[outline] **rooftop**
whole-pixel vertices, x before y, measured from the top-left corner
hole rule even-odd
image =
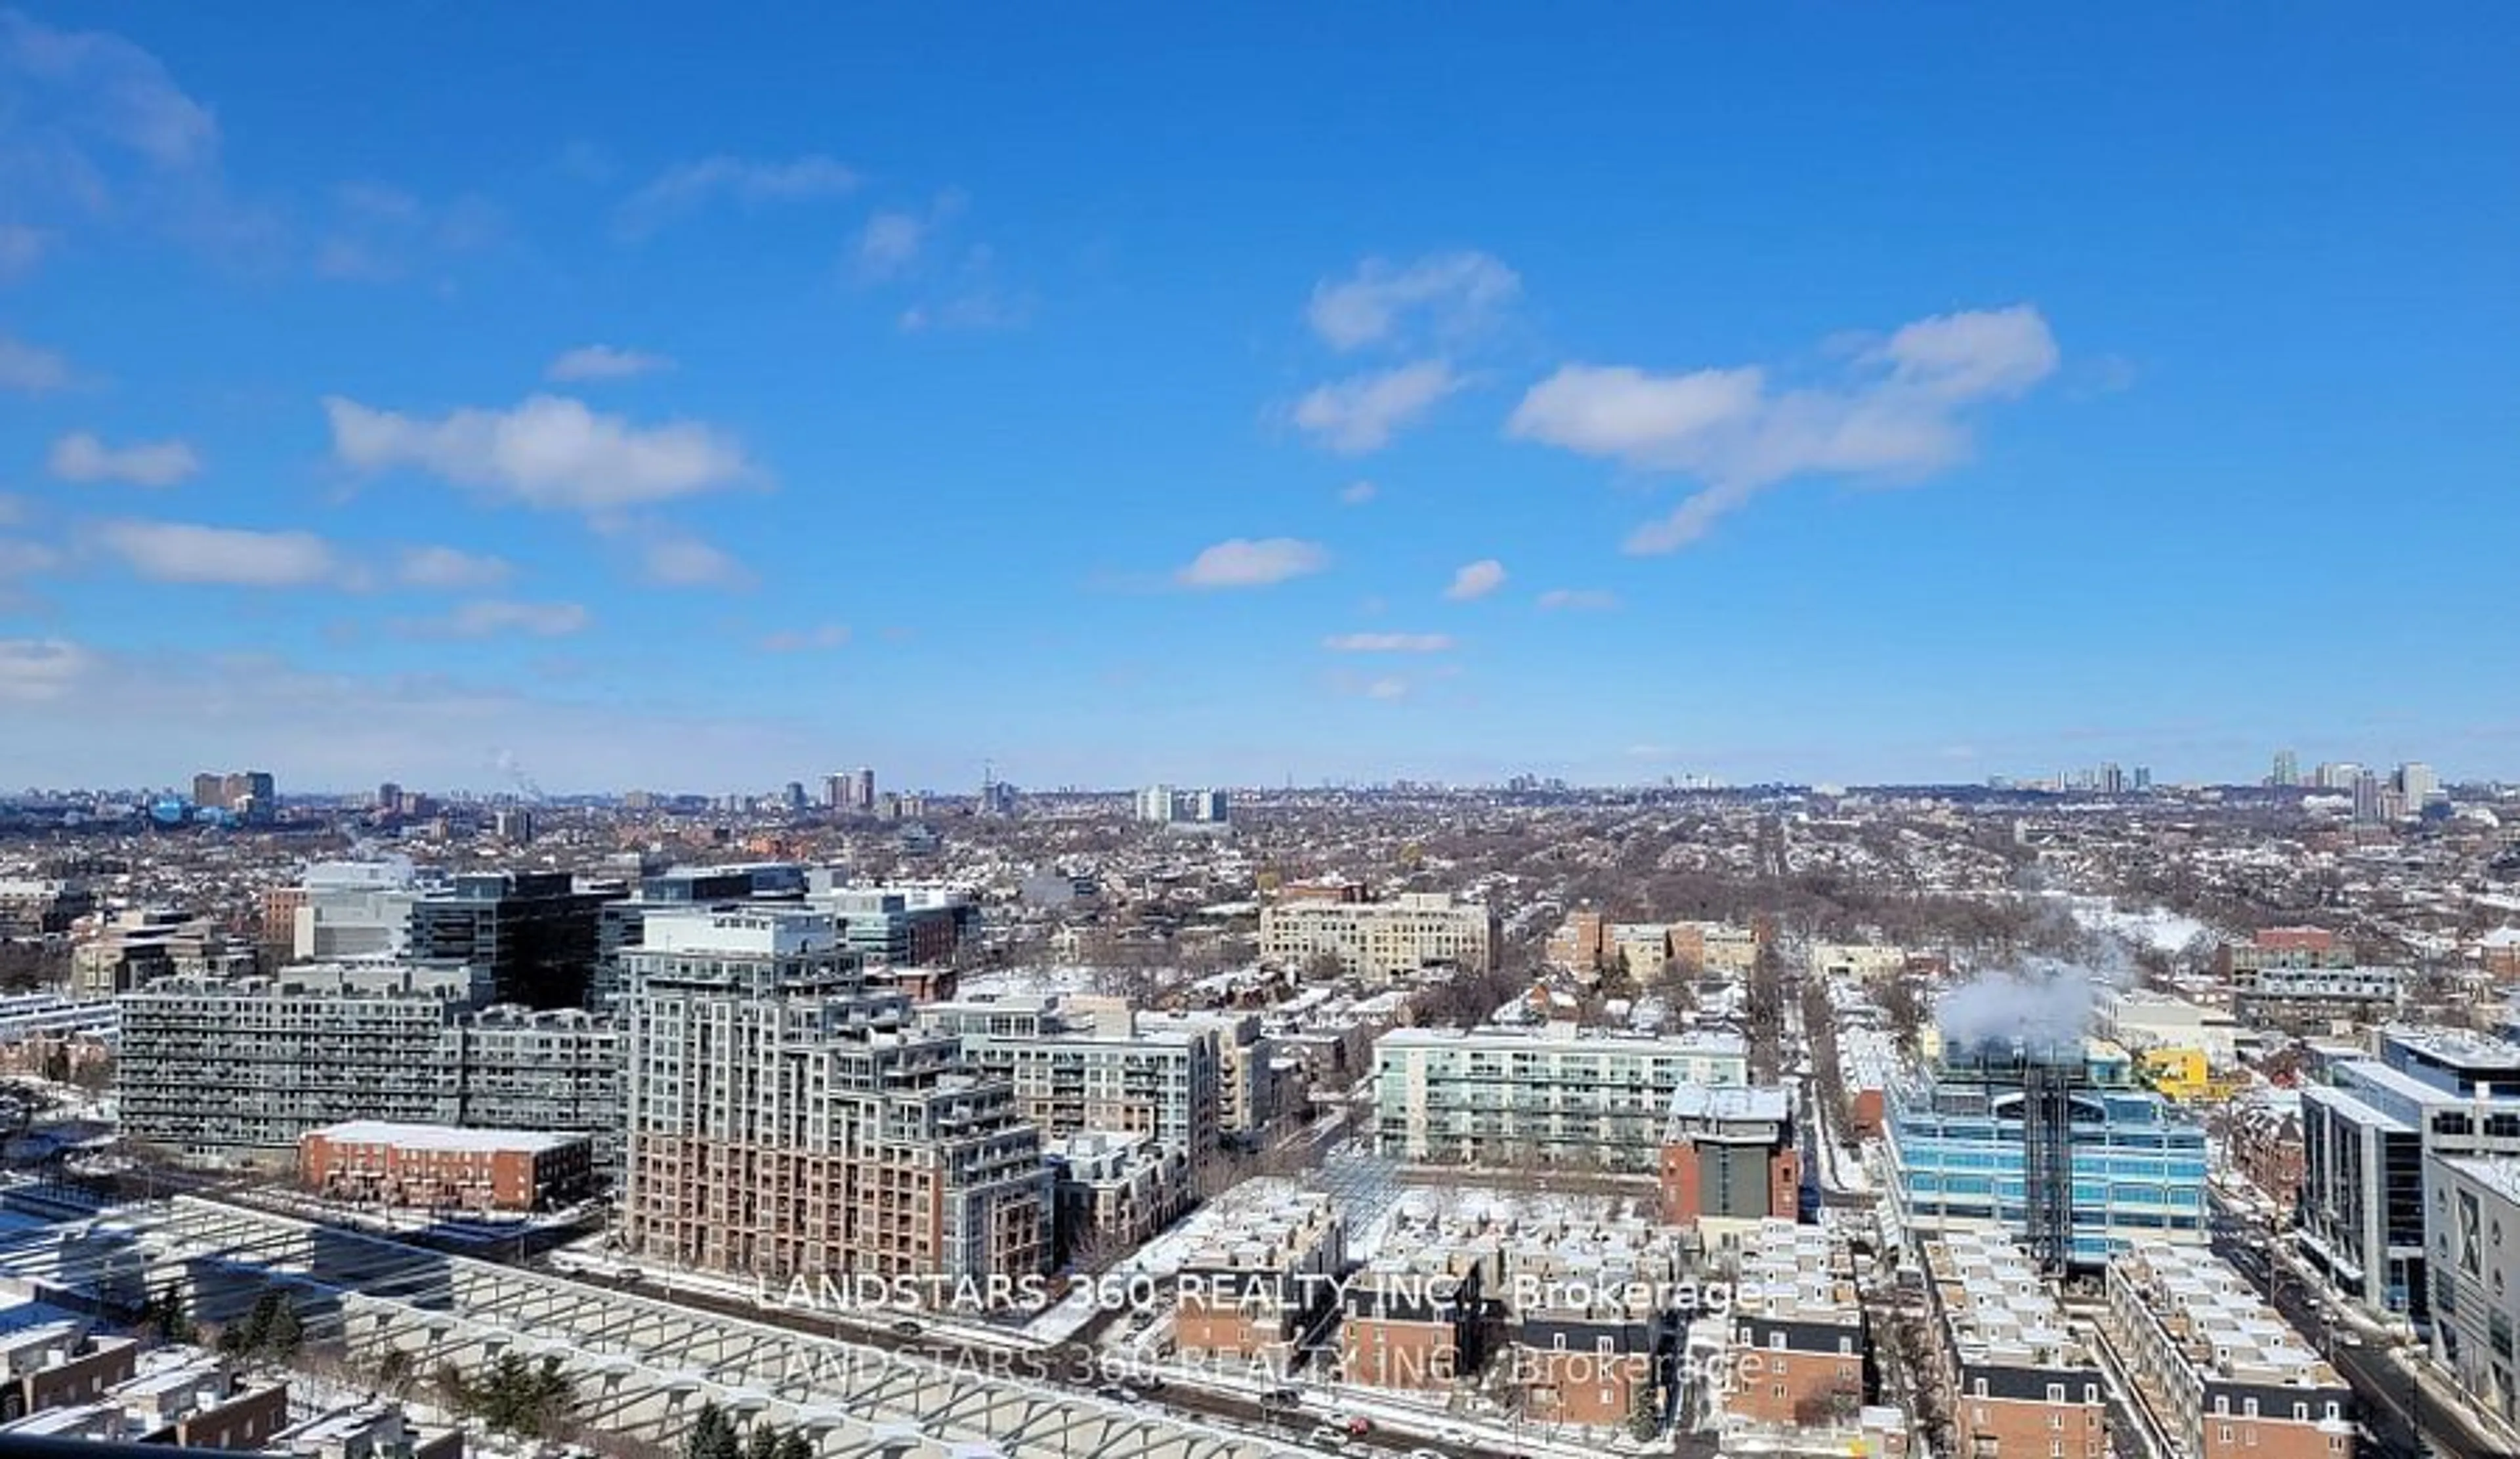
[[[1850,1253],[1843,1237],[1826,1228],[1770,1218],[1745,1241],[1733,1294],[1734,1309],[1742,1314],[1788,1321],[1856,1325],[1861,1319]]]
[[[2520,1205],[2520,1156],[2459,1156],[2455,1157],[2438,1157],[2443,1164],[2516,1205]]]
[[[2252,1288],[2222,1259],[2203,1250],[2164,1245],[2131,1250],[2113,1259],[2113,1274],[2138,1298],[2137,1304],[2158,1322],[2195,1373],[2247,1384],[2306,1388],[2339,1388],[2342,1380]]]
[[[2050,1369],[2089,1366],[2089,1360],[2069,1331],[2058,1303],[2027,1254],[2004,1232],[1953,1230],[1924,1245],[1925,1263],[1940,1296],[1941,1307],[1954,1346],[1963,1364]]]
[[[352,1119],[311,1131],[310,1138],[319,1136],[335,1144],[381,1145],[412,1150],[490,1152],[513,1151],[542,1152],[583,1141],[587,1136],[494,1128],[471,1128],[437,1124]]]

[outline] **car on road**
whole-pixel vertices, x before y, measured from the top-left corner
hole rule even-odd
[[[906,1318],[897,1320],[890,1324],[889,1329],[894,1336],[902,1338],[917,1338],[922,1336],[924,1331],[921,1324]]]
[[[2335,1342],[2340,1345],[2359,1348],[2364,1345],[2364,1340],[2360,1333],[2351,1329],[2341,1329],[2334,1334]]]
[[[1094,1391],[1097,1396],[1108,1401],[1120,1403],[1135,1403],[1138,1399],[1139,1395],[1127,1388],[1114,1384],[1106,1384],[1097,1388]]]
[[[1403,1459],[1450,1459],[1440,1451],[1434,1449],[1421,1447],[1409,1450]]]
[[[1361,1416],[1343,1416],[1339,1421],[1347,1434],[1353,1436],[1360,1436],[1370,1432],[1372,1428],[1371,1421]]]
[[[1323,1424],[1313,1429],[1307,1436],[1307,1442],[1315,1446],[1334,1451],[1342,1450],[1348,1445],[1349,1436],[1342,1429]]]
[[[1296,1407],[1301,1404],[1303,1395],[1300,1390],[1292,1388],[1281,1388],[1270,1391],[1262,1395],[1261,1403],[1265,1407]]]

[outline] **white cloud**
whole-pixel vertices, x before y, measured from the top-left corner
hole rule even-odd
[[[1317,543],[1289,538],[1231,539],[1208,547],[1177,573],[1177,580],[1185,586],[1202,589],[1241,588],[1271,585],[1324,570],[1329,562],[1328,553]]]
[[[476,194],[460,195],[441,204],[429,203],[402,189],[372,181],[347,184],[335,190],[332,213],[324,224],[326,235],[316,242],[312,267],[321,278],[361,282],[389,282],[489,247],[503,236],[507,224],[500,207]]]
[[[859,233],[853,249],[856,269],[862,278],[870,280],[889,279],[898,275],[917,262],[932,226],[929,219],[904,210],[885,210],[875,213]]]
[[[0,493],[0,525],[14,524],[25,517],[25,504],[22,498],[6,493]]]
[[[660,532],[651,536],[641,547],[642,573],[647,581],[660,586],[738,588],[750,587],[755,581],[752,573],[731,555],[697,537],[671,532]]]
[[[68,168],[93,175],[97,169],[90,149],[100,144],[168,171],[192,168],[214,161],[219,130],[211,113],[181,90],[155,56],[126,40],[107,32],[56,30],[13,11],[0,13],[0,70],[53,105],[25,111],[43,121],[31,139],[49,150],[31,160],[57,173]]]
[[[1458,570],[1444,596],[1452,601],[1472,601],[1489,595],[1503,585],[1508,575],[1505,567],[1498,560],[1488,559],[1468,564]]]
[[[404,620],[396,625],[403,631],[419,635],[483,638],[512,634],[538,637],[561,637],[580,633],[593,622],[593,615],[580,603],[538,603],[504,600],[478,600],[461,604],[442,617]]]
[[[1559,588],[1547,591],[1539,595],[1536,605],[1543,611],[1606,611],[1617,607],[1616,595],[1606,590]]]
[[[191,446],[180,440],[135,443],[121,448],[110,447],[91,433],[75,433],[57,439],[48,456],[49,471],[60,479],[85,483],[112,481],[158,488],[172,485],[198,473],[202,461]]]
[[[1367,504],[1375,499],[1378,489],[1373,481],[1368,480],[1358,480],[1343,488],[1338,494],[1339,503],[1346,506],[1359,506]]]
[[[1295,425],[1328,449],[1344,454],[1361,454],[1386,446],[1395,433],[1423,417],[1432,406],[1466,384],[1444,360],[1430,359],[1383,372],[1361,375],[1318,387],[1297,402],[1292,415]]]
[[[1367,684],[1365,691],[1366,697],[1379,701],[1392,702],[1406,698],[1411,691],[1411,686],[1406,679],[1394,676],[1375,679]]]
[[[1307,309],[1307,319],[1316,334],[1333,348],[1346,351],[1385,342],[1405,333],[1414,320],[1422,319],[1437,339],[1454,339],[1485,320],[1518,294],[1519,278],[1497,258],[1479,251],[1430,255],[1401,267],[1381,259],[1366,259],[1347,280],[1318,283]]]
[[[60,556],[55,550],[43,544],[20,539],[0,537],[0,591],[13,580],[35,575],[52,570],[60,562]]]
[[[1773,388],[1764,370],[1754,366],[1657,376],[1632,367],[1565,366],[1531,389],[1511,417],[1508,433],[1642,469],[1690,475],[1706,484],[1666,517],[1637,529],[1626,543],[1630,553],[1666,553],[1699,539],[1719,520],[1773,484],[1803,474],[1917,479],[1967,459],[1973,440],[1963,412],[1977,405],[2019,396],[2057,369],[2059,351],[2044,319],[2029,305],[1939,316],[1912,323],[1855,358],[1842,381],[1818,387]]]
[[[1361,632],[1333,636],[1324,641],[1324,647],[1334,652],[1351,653],[1410,653],[1418,654],[1447,652],[1455,647],[1455,640],[1449,635],[1434,633]]]
[[[325,399],[337,456],[347,466],[367,473],[412,467],[460,484],[491,490],[536,507],[595,513],[659,502],[733,484],[751,473],[740,445],[703,424],[681,422],[643,429],[618,416],[598,414],[573,398],[536,395],[508,411],[464,408],[432,421],[372,408],[338,396]]]
[[[492,587],[507,580],[515,570],[510,563],[495,557],[477,555],[443,546],[431,546],[410,549],[401,555],[396,573],[399,581],[411,587],[444,590],[463,590]]]
[[[721,199],[746,206],[836,197],[854,191],[861,180],[853,170],[827,156],[809,155],[786,161],[767,161],[720,155],[668,168],[622,203],[617,217],[621,228],[634,234],[648,232]]]
[[[97,530],[97,539],[140,575],[163,582],[269,588],[304,587],[338,581],[346,576],[344,565],[326,541],[303,531],[265,532],[165,522],[122,520],[103,524]]]
[[[0,389],[32,394],[62,389],[71,384],[72,378],[68,361],[58,353],[30,345],[5,335],[0,335]]]
[[[623,379],[672,369],[675,362],[667,356],[634,350],[620,349],[598,343],[568,350],[554,360],[546,370],[546,378],[556,382],[576,382]]]
[[[788,653],[832,649],[844,646],[851,640],[852,632],[846,625],[827,623],[806,629],[774,631],[761,640],[760,647],[767,653]]]
[[[79,645],[57,639],[0,639],[0,702],[30,704],[64,700],[94,664],[93,657]]]

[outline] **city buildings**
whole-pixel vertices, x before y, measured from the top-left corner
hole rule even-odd
[[[278,804],[274,777],[267,771],[223,772],[203,772],[194,776],[192,801],[199,808],[227,812],[248,822],[265,822],[277,816]]]
[[[1334,966],[1338,974],[1380,984],[1413,980],[1435,969],[1486,972],[1495,968],[1499,928],[1494,912],[1483,905],[1462,902],[1449,893],[1407,893],[1388,901],[1325,900],[1282,893],[1260,911],[1259,954],[1264,963],[1302,972],[1321,965]]]
[[[496,1001],[539,1009],[587,1006],[601,943],[601,907],[621,895],[618,888],[580,888],[567,872],[462,874],[413,904],[408,953],[417,961],[475,964],[490,973]]]
[[[2507,1424],[2520,1424],[2520,1357],[2514,1356],[2515,1333],[2520,1333],[2520,1157],[2435,1155],[2424,1161],[2425,1208],[2428,1214],[2431,1344],[2435,1356],[2455,1375],[2462,1389]]]
[[[1187,1153],[1161,1144],[1150,1135],[1127,1135],[1092,1130],[1043,1139],[1043,1157],[1052,1174],[1056,1208],[1054,1263],[1061,1264],[1086,1258],[1106,1258],[1138,1248],[1185,1211],[1192,1197],[1191,1161]]]
[[[1182,1244],[1174,1331],[1176,1351],[1187,1360],[1259,1363],[1280,1374],[1289,1370],[1297,1343],[1321,1325],[1335,1309],[1338,1277],[1347,1267],[1345,1225],[1331,1197],[1284,1180],[1264,1177],[1242,1182],[1200,1209],[1174,1239]]]
[[[125,1135],[189,1157],[267,1163],[291,1159],[308,1130],[353,1119],[514,1127],[588,1136],[601,1173],[618,1169],[622,1114],[618,1034],[608,1022],[575,1012],[536,1013],[511,1007],[481,1008],[489,983],[479,969],[367,963],[292,967],[272,978],[231,980],[174,977],[122,996],[116,1071],[120,1117]]]
[[[1374,1042],[1375,1139],[1381,1155],[1417,1163],[1479,1164],[1567,1164],[1642,1173],[1659,1169],[1677,1092],[1685,1085],[1738,1086],[1747,1082],[1747,1045],[1736,1035],[1709,1032],[1669,1035],[1621,1034],[1561,1024],[1535,1028],[1486,1027],[1467,1031],[1398,1027]]]
[[[1673,1372],[1685,1328],[1681,1302],[1689,1269],[1680,1234],[1639,1211],[1559,1208],[1520,1220],[1503,1243],[1499,1282],[1508,1382],[1523,1414],[1538,1422],[1596,1427],[1625,1426],[1646,1413],[1660,1423],[1670,1413]]]
[[[299,1179],[304,1188],[330,1199],[434,1209],[525,1212],[554,1209],[593,1193],[592,1144],[585,1135],[361,1120],[329,1125],[306,1133],[300,1145]]]
[[[30,939],[66,935],[77,921],[95,909],[94,892],[80,880],[57,878],[0,878],[0,939]]]
[[[2379,1033],[2377,1058],[2340,1061],[2328,1070],[2328,1083],[2305,1085],[2301,1092],[2304,1174],[2294,1239],[2305,1257],[2342,1294],[2375,1311],[2403,1313],[2417,1322],[2428,1321],[2426,1163],[2440,1157],[2520,1156],[2520,1045],[2463,1031],[2392,1027]]]
[[[297,887],[267,894],[265,901],[266,941],[286,940],[293,960],[400,959],[410,954],[414,907],[425,893],[418,870],[407,860],[319,863],[308,867]]]
[[[1789,1221],[1798,1217],[1801,1171],[1789,1092],[1782,1087],[1686,1085],[1673,1092],[1659,1168],[1663,1220],[1675,1225],[1697,1228],[1709,1235],[1710,1244],[1774,1217]]]
[[[1853,1263],[1845,1238],[1835,1230],[1779,1219],[1759,1222],[1745,1235],[1735,1269],[1722,1399],[1728,1421],[1804,1430],[1848,1426],[1859,1416],[1872,1384],[1868,1326],[1857,1293]]]
[[[1060,997],[1018,997],[931,1004],[921,1010],[922,1021],[930,1028],[959,1038],[964,1057],[974,1070],[1010,1084],[1022,1117],[1050,1136],[1095,1131],[1144,1135],[1196,1160],[1219,1145],[1221,1056],[1216,1028],[1192,1026],[1143,1031],[1123,999],[1071,995]]]
[[[1011,1085],[973,1071],[953,1034],[918,1028],[907,997],[870,986],[858,959],[841,949],[834,917],[806,909],[758,906],[651,912],[640,947],[625,951],[628,1161],[622,1208],[626,1239],[637,1257],[782,1283],[800,1277],[869,1276],[925,1285],[911,1299],[956,1304],[996,1296],[974,1283],[1040,1272],[1051,1254],[1054,1195],[1037,1129],[1021,1117]]]
[[[478,1004],[486,983],[478,970],[389,965],[331,965],[289,969],[280,979],[226,981],[171,977],[122,995],[118,1079],[119,1117],[125,1137],[190,1156],[241,1159],[293,1156],[308,1129],[364,1117],[417,1123],[433,1119],[439,1095],[431,1070],[441,1033],[455,1010]]]
[[[2108,1340],[2151,1414],[2163,1423],[2179,1452],[2202,1459],[2333,1459],[2353,1453],[2355,1401],[2347,1384],[2239,1274],[2207,1251],[2160,1245],[2131,1250],[2111,1259],[2106,1278]]]
[[[1954,1440],[1944,1451],[1962,1455],[2062,1455],[2069,1459],[2102,1459],[2108,1452],[2108,1424],[2100,1375],[2092,1356],[2076,1338],[2033,1259],[2002,1232],[1951,1230],[1920,1243],[1928,1309],[1936,1340],[1927,1360],[1953,1419]]]
[[[1906,1225],[1931,1231],[1993,1229],[2014,1234],[2051,1274],[2075,1268],[2096,1271],[2113,1253],[2134,1244],[2203,1243],[2209,1234],[2204,1129],[2179,1117],[2160,1095],[2127,1085],[2123,1053],[2108,1045],[2055,1049],[1974,1052],[1949,1061],[1930,1077],[1910,1079],[1893,1092],[1888,1131],[1895,1198]]]
[[[251,973],[257,963],[253,947],[234,940],[206,914],[168,907],[109,911],[95,925],[82,928],[71,956],[71,993],[82,1000],[107,999],[164,978],[180,976],[220,977]]]

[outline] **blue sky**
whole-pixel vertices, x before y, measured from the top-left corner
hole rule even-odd
[[[867,762],[895,784],[1125,784],[1436,777],[1972,779],[2121,760],[2175,778],[2257,776],[2272,751],[2520,776],[2520,652],[2506,567],[2520,536],[2520,106],[2508,88],[2520,15],[2485,4],[2384,17],[2364,6],[1145,7],[1048,23],[1036,6],[686,13],[612,5],[209,8],[166,3],[0,11],[0,784],[167,783],[202,765],[267,765],[292,787],[497,786],[504,755],[552,788],[753,788]]]

